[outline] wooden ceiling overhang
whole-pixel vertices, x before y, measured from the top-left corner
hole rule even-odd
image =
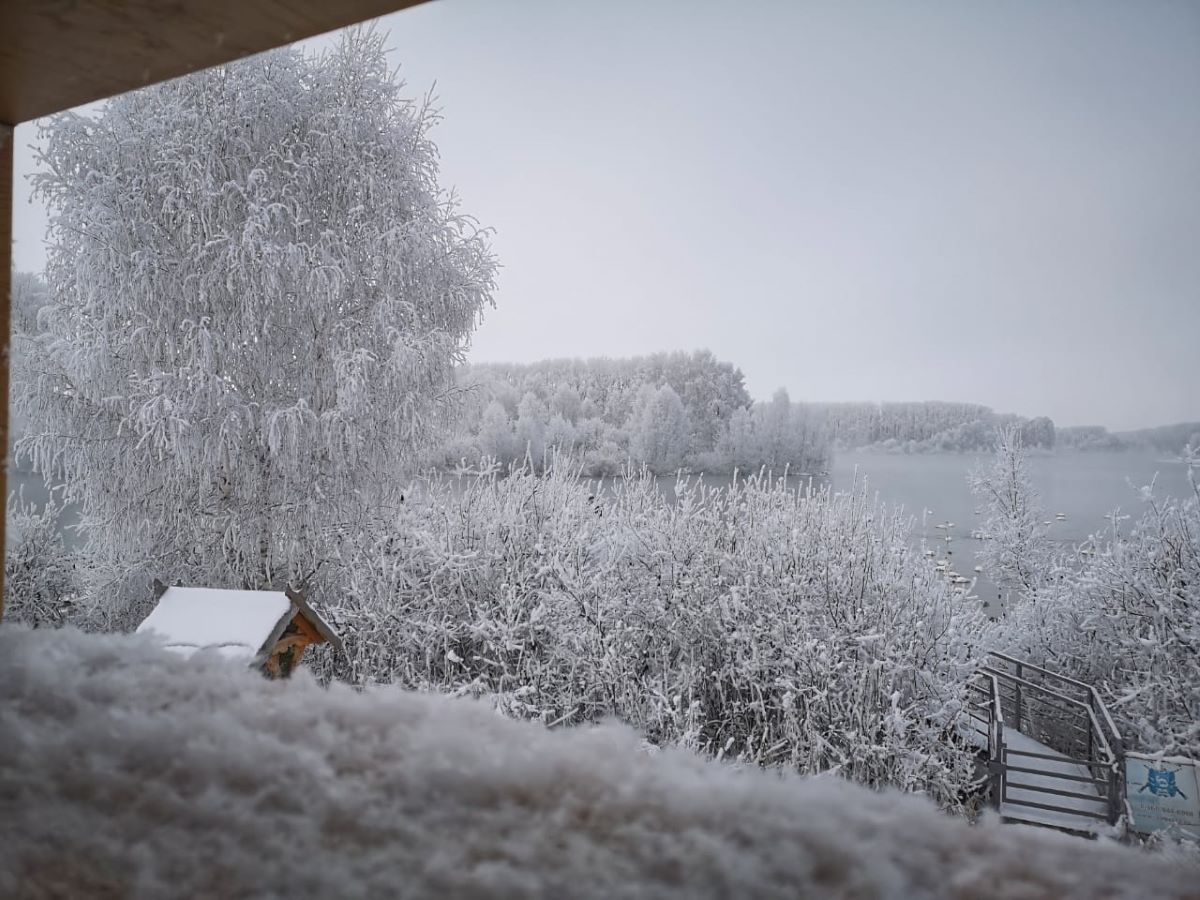
[[[196,71],[413,6],[423,0],[0,0],[0,123],[13,125]]]

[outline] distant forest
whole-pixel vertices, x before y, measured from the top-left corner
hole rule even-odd
[[[666,353],[625,359],[551,360],[526,365],[492,364],[463,367],[457,375],[465,398],[459,431],[440,453],[442,465],[475,464],[488,457],[504,465],[526,460],[536,469],[556,452],[580,458],[586,475],[617,475],[629,464],[644,465],[657,474],[670,474],[681,468],[716,472],[765,466],[776,471],[813,472],[827,468],[830,448],[826,433],[813,422],[802,405],[793,404],[782,389],[767,403],[754,403],[746,390],[742,371],[706,351]]]
[[[1148,449],[1167,454],[1181,454],[1187,445],[1200,450],[1200,422],[1187,422],[1131,431],[1111,432],[1103,426],[1066,427],[1058,429],[1058,444],[1059,448],[1085,451],[1098,450],[1119,450]]]
[[[988,407],[976,404],[934,401],[878,403],[861,402],[839,403],[804,403],[805,412],[827,436],[835,448],[844,450],[866,448],[910,452],[952,452],[992,450],[997,428],[1013,424],[1020,427],[1023,445],[1028,448],[1053,449],[1056,441],[1056,427],[1049,418],[1042,416],[1030,419],[1010,414],[997,414]]]
[[[782,388],[770,400],[755,402],[746,391],[742,370],[707,351],[664,353],[632,358],[556,359],[527,364],[481,364],[460,367],[457,380],[465,400],[454,436],[438,451],[434,463],[452,468],[491,459],[505,466],[525,460],[538,469],[555,453],[572,455],[591,476],[618,475],[627,465],[644,466],[661,475],[682,469],[718,473],[768,468],[776,472],[815,473],[827,470],[834,450],[866,449],[906,453],[991,451],[998,427],[1017,425],[1024,447],[1036,450],[1150,450],[1179,454],[1188,442],[1200,446],[1200,422],[1113,434],[1102,427],[1057,428],[1050,418],[998,413],[980,404],[932,401],[877,403],[794,402]]]

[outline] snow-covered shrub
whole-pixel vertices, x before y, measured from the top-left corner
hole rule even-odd
[[[277,50],[114,98],[98,111],[51,118],[36,189],[50,208],[49,299],[39,315],[49,333],[31,343],[14,392],[19,411],[35,424],[18,445],[40,471],[62,472],[70,500],[78,502],[97,576],[93,592],[113,608],[114,624],[134,626],[146,610],[152,576],[245,588],[305,580],[317,593],[340,582],[330,569],[332,544],[346,528],[367,529],[398,501],[399,478],[439,429],[457,362],[492,290],[495,263],[484,234],[438,184],[438,156],[429,133],[438,116],[426,105],[406,100],[386,57],[382,34],[353,29],[332,49],[316,57],[295,48]]]
[[[13,494],[9,499],[7,511],[10,541],[5,560],[4,618],[34,626],[58,626],[67,621],[78,621],[80,585],[79,556],[64,545],[62,530],[63,505],[52,496],[41,510]]]
[[[355,560],[339,618],[345,624],[349,661],[323,663],[354,682],[390,682],[459,694],[490,695],[503,713],[553,724],[589,722],[616,714],[658,744],[682,744],[715,756],[762,764],[783,764],[808,772],[832,771],[866,784],[922,790],[951,807],[971,777],[972,755],[953,741],[981,622],[975,605],[963,605],[908,542],[908,523],[859,493],[807,495],[766,479],[750,478],[725,491],[684,479],[671,503],[648,476],[622,479],[606,491],[553,465],[544,478],[521,472],[466,483],[433,481],[422,487],[423,501],[406,505],[390,535],[346,550]]]

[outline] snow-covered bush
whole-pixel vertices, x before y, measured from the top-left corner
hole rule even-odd
[[[485,237],[438,185],[437,151],[428,134],[437,114],[404,98],[376,31],[352,30],[320,57],[286,48],[113,98],[98,113],[57,115],[44,130],[46,145],[35,187],[52,211],[43,339],[30,342],[15,394],[18,408],[32,425],[18,447],[42,471],[62,471],[69,498],[79,504],[97,574],[95,593],[114,606],[114,624],[135,625],[145,611],[151,575],[246,588],[306,579],[318,591],[335,589],[341,577],[329,571],[331,542],[348,528],[369,529],[397,500],[398,478],[438,428],[466,342],[491,294],[495,265]]]
[[[750,478],[726,490],[681,480],[671,503],[647,475],[622,479],[604,490],[559,465],[541,478],[524,471],[463,482],[431,480],[399,516],[393,533],[367,546],[346,547],[351,584],[338,617],[345,624],[349,661],[322,660],[327,672],[361,683],[381,681],[460,694],[491,695],[504,713],[550,724],[588,722],[615,715],[640,729],[655,744],[682,744],[715,756],[763,764],[783,764],[808,772],[834,771],[861,783],[923,790],[952,807],[972,775],[972,755],[953,741],[980,627],[979,610],[958,600],[908,542],[908,522],[858,493],[800,492],[764,478]]]
[[[16,495],[11,495],[7,507],[10,541],[5,560],[4,618],[36,627],[57,626],[70,620],[79,625],[80,577],[78,556],[64,545],[62,527],[63,505],[51,497],[40,510]]]

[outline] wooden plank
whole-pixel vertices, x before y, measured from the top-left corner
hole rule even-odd
[[[8,488],[7,481],[9,398],[9,354],[11,313],[12,219],[14,157],[14,128],[0,123],[0,446],[4,447],[5,459],[0,468],[0,494],[5,504],[4,514],[0,516],[0,558],[6,558],[6,521]],[[3,616],[5,583],[4,566],[0,564],[0,620]]]
[[[42,0],[3,0],[0,4],[0,122],[15,124],[226,62],[413,6],[425,0],[175,0],[167,4],[157,0],[73,0],[65,3]]]
[[[304,635],[310,643],[323,643],[327,640],[305,616],[302,610],[294,616],[293,622],[298,632]]]

